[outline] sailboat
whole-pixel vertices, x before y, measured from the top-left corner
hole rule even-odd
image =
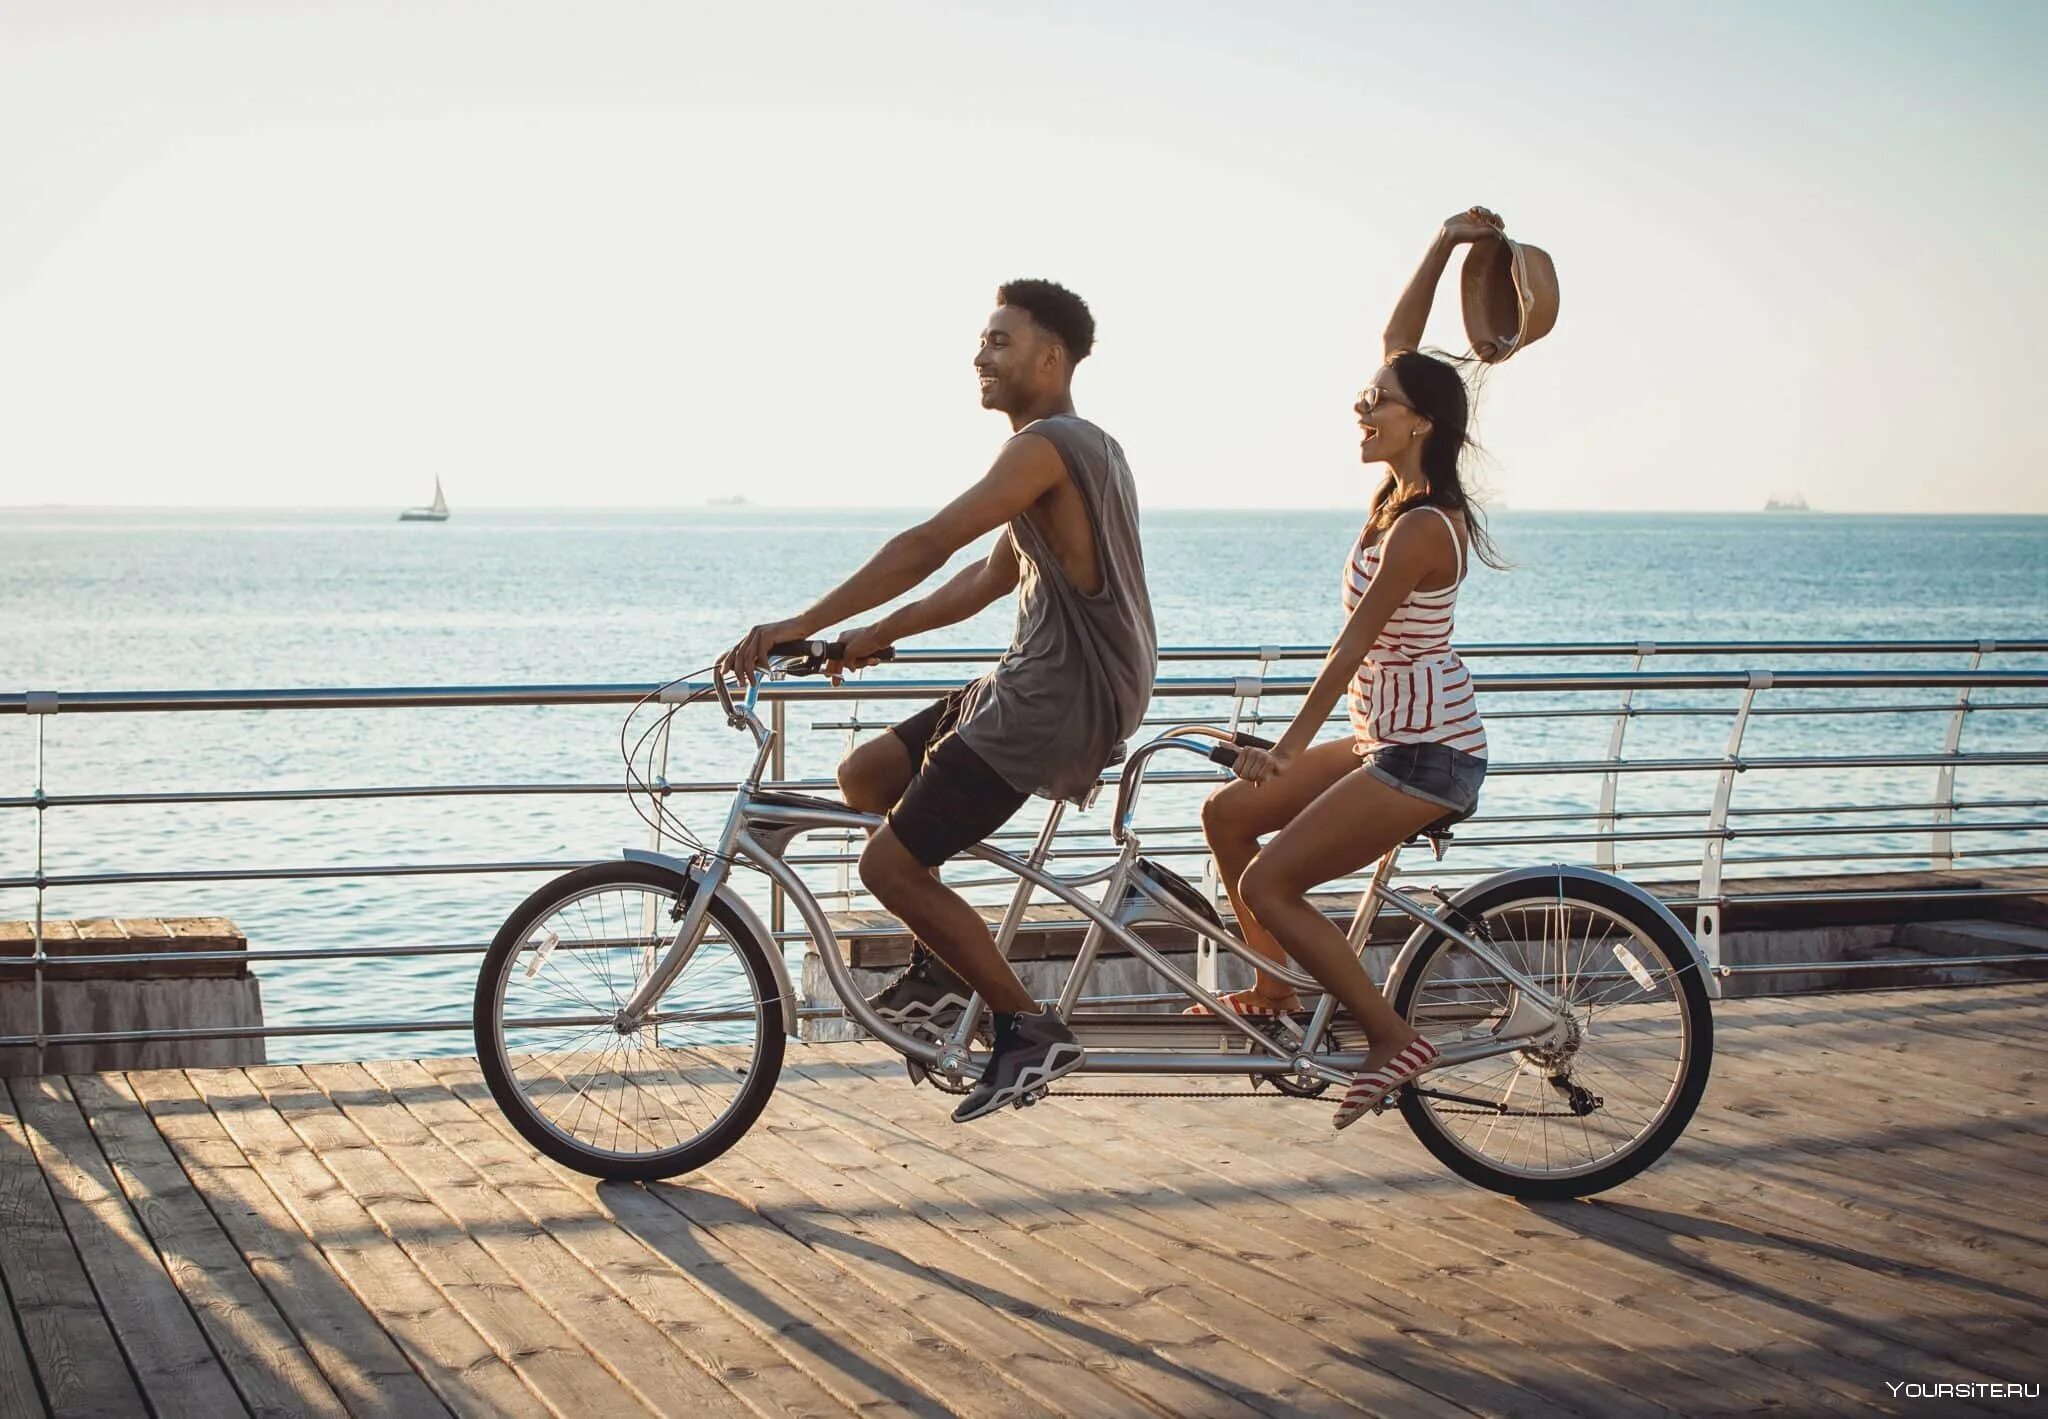
[[[430,506],[403,509],[399,515],[400,522],[442,522],[448,520],[450,513],[437,475],[436,477],[434,498]]]

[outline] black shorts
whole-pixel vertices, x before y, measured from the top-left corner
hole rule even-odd
[[[956,690],[891,729],[909,751],[915,774],[886,819],[900,842],[923,865],[934,868],[1001,828],[1031,796],[1003,780],[956,732],[966,692]]]

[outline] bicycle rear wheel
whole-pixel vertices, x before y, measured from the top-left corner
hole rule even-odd
[[[778,981],[764,943],[741,915],[714,897],[698,949],[643,1023],[625,1029],[618,1018],[622,1007],[673,943],[694,887],[684,876],[653,864],[615,861],[571,871],[532,894],[504,923],[485,958],[476,989],[474,1023],[479,1064],[497,1103],[520,1134],[542,1153],[580,1172],[607,1179],[649,1181],[701,1168],[737,1142],[758,1116],[777,1083],[785,1045]]]
[[[1486,940],[1523,974],[1571,1004],[1572,1025],[1564,1041],[1434,1070],[1399,1095],[1402,1114],[1417,1138],[1444,1164],[1471,1182],[1528,1200],[1570,1198],[1609,1189],[1648,1167],[1670,1147],[1692,1118],[1709,1077],[1713,1027],[1705,983],[1687,943],[1662,915],[1619,886],[1562,876],[1502,883],[1459,907],[1464,931]],[[1392,998],[1395,1010],[1438,1045],[1481,1038],[1503,1025],[1520,993],[1468,949],[1440,934],[1421,943]]]

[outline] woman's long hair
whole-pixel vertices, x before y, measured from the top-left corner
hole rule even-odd
[[[1419,493],[1403,496],[1391,470],[1373,496],[1368,524],[1384,533],[1405,512],[1428,504],[1464,515],[1471,552],[1492,568],[1503,569],[1508,565],[1484,525],[1483,510],[1466,490],[1463,468],[1468,450],[1479,448],[1470,431],[1471,400],[1463,376],[1451,358],[1404,350],[1388,361],[1413,409],[1432,423],[1420,452],[1426,487]]]

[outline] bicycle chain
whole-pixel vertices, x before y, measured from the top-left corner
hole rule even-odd
[[[1319,1096],[1290,1095],[1283,1092],[1245,1091],[1102,1091],[1060,1090],[1047,1093],[1046,1098],[1121,1098],[1126,1099],[1215,1098],[1307,1103],[1328,1102]],[[1579,1116],[1568,1112],[1553,1112],[1509,1109],[1505,1111],[1473,1107],[1439,1108],[1438,1113],[1467,1114],[1490,1117],[1518,1117],[1571,1119]],[[1389,1099],[1385,1107],[1395,1107],[1394,1100]]]
[[[1238,1091],[1129,1091],[1058,1090],[1047,1093],[1046,1098],[1110,1098],[1133,1099],[1198,1098],[1306,1102],[1317,1102],[1317,1098],[1292,1095],[1277,1091],[1269,1093],[1254,1090]]]
[[[1136,1099],[1199,1098],[1292,1100],[1313,1103],[1315,1098],[1290,1095],[1277,1091],[1270,1094],[1255,1090],[1237,1091],[1164,1091],[1053,1090],[1042,1097],[1049,1098],[1111,1098]],[[924,1081],[944,1093],[959,1096],[971,1092],[972,1085],[956,1088],[942,1082],[938,1076],[932,1075]]]

